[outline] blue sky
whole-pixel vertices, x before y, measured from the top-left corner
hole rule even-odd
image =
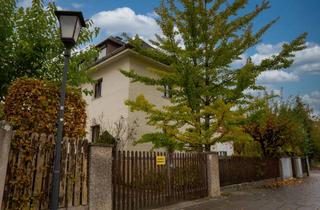
[[[254,25],[258,28],[275,18],[280,17],[280,19],[264,36],[261,42],[255,48],[251,49],[243,55],[243,60],[237,61],[238,65],[245,61],[248,56],[252,57],[254,62],[258,62],[267,57],[279,51],[283,42],[288,42],[304,32],[308,32],[307,45],[307,49],[297,53],[294,65],[290,68],[285,70],[265,72],[257,78],[257,82],[266,86],[269,91],[273,90],[276,94],[282,87],[285,98],[291,95],[300,95],[306,103],[310,104],[319,115],[320,113],[320,29],[319,25],[320,17],[320,0],[270,0],[271,8],[264,12],[255,20]],[[97,26],[101,27],[101,32],[96,42],[100,41],[110,35],[116,35],[125,32],[132,34],[138,34],[146,39],[153,38],[154,33],[161,33],[155,22],[154,9],[160,2],[156,0],[54,0],[61,9],[78,10],[82,11],[86,19],[92,19]],[[256,4],[260,4],[262,0],[249,0],[248,7],[243,11],[248,11],[254,8]],[[31,0],[21,0],[20,4],[25,6],[29,4]]]

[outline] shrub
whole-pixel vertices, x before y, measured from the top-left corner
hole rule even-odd
[[[34,132],[43,133],[56,133],[56,126],[59,103],[59,87],[52,83],[32,78],[19,78],[9,88],[8,93],[5,99],[4,111],[6,120],[17,133],[30,133]],[[73,137],[83,137],[85,133],[86,114],[85,109],[85,101],[82,99],[80,91],[74,88],[68,87],[65,102],[64,129],[64,136]]]
[[[101,144],[110,145],[114,145],[114,147],[116,143],[116,139],[107,131],[104,131],[99,137],[96,142],[96,143]]]

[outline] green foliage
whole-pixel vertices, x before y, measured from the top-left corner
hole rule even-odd
[[[254,141],[253,140],[252,138],[248,139],[240,139],[236,138],[233,142],[234,151],[234,155],[236,156],[253,157],[259,157],[263,156],[263,155],[262,151],[258,142]]]
[[[8,86],[16,79],[22,77],[32,77],[49,80],[59,83],[62,77],[64,44],[61,42],[57,20],[54,14],[56,7],[53,3],[44,4],[42,0],[32,0],[32,7],[26,8],[17,8],[15,4],[15,0],[0,0],[1,8],[0,7],[1,21],[0,32],[1,36],[0,45],[0,54],[0,101],[5,96]],[[91,80],[87,77],[88,69],[95,59],[97,55],[97,50],[94,46],[90,46],[85,50],[80,50],[96,37],[98,33],[98,29],[93,27],[92,21],[86,21],[87,28],[82,29],[70,61],[70,66],[68,74],[68,83],[75,86]]]
[[[97,144],[114,145],[116,144],[116,140],[108,131],[104,131],[99,137],[96,141]]]
[[[311,134],[312,136],[313,119],[311,118],[312,110],[307,105],[303,103],[301,98],[297,95],[294,102],[294,106],[292,110],[294,119],[300,125],[299,128],[299,132],[301,133],[302,143],[300,146],[302,151],[304,155],[309,156],[313,156],[314,152],[314,147]]]
[[[34,132],[41,133],[52,134],[56,133],[56,125],[59,102],[59,89],[56,85],[52,83],[31,78],[22,78],[17,80],[10,86],[6,97],[4,110],[5,114],[5,119],[12,127],[16,132],[17,135],[21,134],[25,135],[25,133],[30,134]],[[85,134],[85,129],[86,117],[85,104],[80,91],[74,88],[68,87],[67,90],[65,105],[64,130],[64,136],[69,137],[83,137]]]
[[[156,132],[152,133],[144,134],[139,140],[135,142],[137,144],[141,143],[145,143],[152,142],[153,144],[153,149],[166,148],[167,150],[167,152],[172,153],[177,150],[181,152],[184,148],[184,143],[182,142],[177,141],[165,133],[159,132]]]
[[[255,103],[252,104],[252,109],[248,112],[247,123],[243,126],[245,131],[250,134],[254,141],[259,143],[264,156],[278,156],[286,154],[289,155],[310,155],[312,147],[309,133],[312,125],[312,122],[309,109],[301,101],[299,97],[297,97],[295,103],[289,100],[286,102],[276,102],[270,101],[270,97],[267,96],[261,99],[256,99]]]
[[[0,121],[4,119],[4,103],[2,102],[0,102]]]
[[[159,133],[153,134],[154,140],[150,140],[158,145],[159,139],[168,139],[187,144],[192,147],[201,149],[204,145],[207,150],[217,142],[232,140],[234,136],[243,136],[241,125],[245,117],[239,107],[247,103],[251,96],[244,91],[250,89],[262,89],[255,84],[256,77],[262,72],[268,70],[276,70],[289,67],[293,61],[294,52],[305,48],[304,42],[306,34],[301,35],[291,42],[284,44],[280,53],[264,60],[257,64],[252,63],[250,58],[242,67],[234,67],[233,62],[239,59],[241,55],[260,41],[262,36],[276,21],[275,19],[254,32],[252,26],[255,18],[263,11],[269,8],[269,3],[265,0],[253,10],[243,15],[238,15],[239,10],[243,9],[247,4],[247,0],[236,0],[230,3],[224,0],[209,1],[197,0],[192,1],[172,0],[162,0],[156,11],[159,17],[157,22],[162,30],[162,36],[157,35],[157,40],[151,40],[155,48],[145,47],[144,43],[137,37],[129,40],[138,52],[170,66],[170,71],[160,69],[156,71],[160,77],[155,78],[137,74],[134,70],[121,72],[126,76],[131,78],[133,82],[139,82],[156,87],[161,91],[165,91],[163,86],[171,86],[171,104],[160,109],[149,103],[143,96],[139,96],[136,100],[127,102],[133,111],[142,111],[147,114],[148,124],[155,127],[165,134],[166,138]],[[161,135],[158,139],[155,135]]]
[[[313,152],[312,157],[317,158],[319,161],[320,159],[320,119],[318,118],[316,119],[314,119],[311,131],[311,139],[313,148]]]

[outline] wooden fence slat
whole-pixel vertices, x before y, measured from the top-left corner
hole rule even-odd
[[[36,162],[34,178],[33,195],[31,196],[35,198],[32,203],[32,207],[35,209],[39,209],[41,205],[41,200],[43,199],[42,184],[43,175],[45,172],[45,154],[46,154],[44,146],[48,141],[47,142],[47,137],[45,134],[41,134],[40,138],[38,143],[39,143],[38,147],[39,149],[36,155],[35,156]]]
[[[42,182],[42,190],[44,193],[44,194],[45,200],[44,198],[42,203],[41,201],[41,209],[48,209],[49,207],[49,197],[51,192],[52,174],[53,168],[53,164],[55,144],[55,135],[49,135],[47,139],[47,141],[45,149],[46,153],[45,158],[45,162],[43,168],[44,168],[44,172]]]
[[[27,164],[26,169],[27,169],[26,173],[27,175],[30,179],[30,185],[24,190],[26,191],[25,193],[26,197],[27,195],[30,196],[30,200],[29,207],[32,207],[32,203],[34,198],[33,195],[33,188],[35,179],[34,179],[36,171],[37,156],[37,152],[38,154],[40,148],[39,147],[38,143],[39,139],[39,135],[35,133],[31,135],[31,145],[30,150],[31,148],[30,155],[32,156],[29,163]]]
[[[23,189],[20,184],[22,179],[24,178],[23,167],[24,162],[23,161],[25,154],[24,150],[17,152],[17,156],[15,164],[15,172],[17,184],[16,184],[12,186],[13,190],[13,195],[12,195],[14,199],[17,199],[21,197],[21,192]],[[11,206],[8,207],[14,209],[19,209],[21,204],[21,203],[14,200],[11,201]],[[20,147],[19,150],[21,147],[20,145]]]
[[[75,179],[74,190],[74,206],[78,206],[80,205],[81,189],[81,145],[81,139],[77,139],[76,144],[75,159],[76,165],[74,175]]]
[[[151,173],[150,162],[150,152],[146,152],[146,171],[145,173],[147,177],[148,182],[146,196],[146,206],[152,206],[152,193],[151,191],[152,187],[151,183],[152,179],[150,178],[154,175]]]
[[[76,143],[74,138],[70,138],[69,141],[69,151],[68,156],[69,156],[68,160],[67,179],[67,206],[69,207],[73,206],[73,202],[74,186],[74,178],[75,160],[75,143]]]
[[[116,208],[114,209],[119,210],[120,208],[121,198],[120,187],[121,182],[120,184],[121,175],[120,171],[121,167],[121,153],[119,150],[116,154],[116,158],[117,162],[116,167],[116,173],[115,171],[116,177],[116,191],[114,192],[118,193],[115,195],[117,195],[116,199],[117,201],[115,206]]]
[[[129,168],[130,166],[129,167],[130,161],[130,154],[128,150],[126,153],[126,159],[125,164],[126,162],[125,175],[125,180],[126,190],[125,188],[126,196],[126,208],[127,210],[131,209],[129,205],[130,204],[131,196],[131,191],[129,186],[130,184],[129,180],[130,174]]]
[[[88,156],[88,142],[86,139],[82,141],[82,180],[81,189],[82,187],[81,194],[82,197],[81,202],[82,200],[81,204],[83,205],[87,205],[88,203]]]
[[[63,138],[62,144],[61,147],[61,169],[60,178],[59,197],[59,208],[66,207],[66,185],[67,167],[67,155],[68,143],[68,138]]]

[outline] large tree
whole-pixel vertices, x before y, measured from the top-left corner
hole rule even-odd
[[[14,0],[0,0],[1,7],[0,8],[1,19],[0,32],[0,87],[0,101],[5,96],[8,86],[16,79],[24,76],[29,77],[34,77],[59,82],[61,78],[63,66],[63,55],[64,47],[60,39],[57,20],[54,14],[56,7],[53,3],[44,4],[42,0],[32,0],[32,6],[27,8],[17,7]],[[90,79],[87,75],[88,68],[94,61],[97,55],[97,51],[94,46],[89,46],[84,50],[79,50],[87,46],[97,35],[99,29],[92,27],[92,21],[86,21],[87,28],[83,28],[73,52],[71,58],[68,78],[71,85],[77,85]]]
[[[154,70],[160,75],[157,79],[138,74],[133,70],[122,72],[134,81],[157,87],[163,92],[169,89],[171,105],[159,108],[149,102],[142,96],[126,103],[135,111],[142,111],[146,113],[149,125],[155,126],[160,132],[153,133],[160,138],[145,138],[156,141],[160,139],[183,142],[197,148],[205,146],[207,151],[216,142],[231,139],[233,135],[241,135],[241,130],[238,125],[242,120],[244,116],[235,108],[245,104],[249,96],[245,90],[250,89],[261,89],[255,83],[256,77],[262,72],[269,70],[277,70],[289,67],[293,63],[294,52],[304,48],[306,34],[302,34],[289,43],[285,43],[279,53],[256,64],[249,59],[242,67],[234,67],[233,63],[241,58],[244,53],[259,42],[263,34],[275,23],[277,19],[271,21],[257,30],[253,31],[253,22],[260,13],[270,7],[269,2],[264,1],[249,12],[243,14],[248,0],[236,0],[232,1],[222,0],[162,0],[160,6],[155,10],[159,17],[157,21],[163,33],[156,36],[157,40],[151,40],[154,48],[144,48],[139,40],[130,40],[139,52],[165,63],[171,66],[172,71]],[[151,135],[144,135],[142,139]]]

